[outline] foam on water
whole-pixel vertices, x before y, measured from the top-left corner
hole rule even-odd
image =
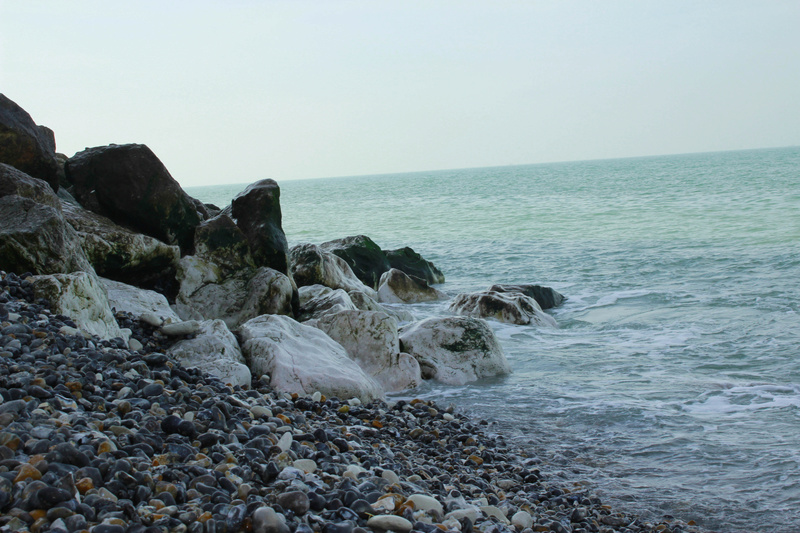
[[[601,492],[612,503],[651,515],[672,514],[721,531],[797,531],[800,527],[800,295],[800,196],[797,192],[800,148],[786,149],[452,171],[281,183],[284,228],[290,242],[319,242],[348,235],[367,234],[385,249],[409,245],[439,266],[448,279],[440,288],[449,295],[485,289],[495,283],[540,283],[554,287],[569,298],[561,307],[548,311],[558,320],[558,329],[492,323],[514,371],[511,375],[457,387],[428,383],[412,394],[454,404],[489,421],[544,460],[543,471]],[[188,191],[203,200],[225,205],[242,186],[203,195],[201,190]],[[447,314],[446,302],[412,306],[417,318]]]

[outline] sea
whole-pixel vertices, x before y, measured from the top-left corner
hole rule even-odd
[[[450,296],[484,290],[496,283],[535,283],[553,287],[568,298],[562,306],[548,311],[557,320],[558,328],[491,323],[514,372],[509,375],[454,387],[430,382],[404,396],[431,399],[492,423],[490,428],[541,460],[542,473],[575,489],[597,493],[605,502],[655,521],[669,515],[717,532],[800,532],[800,147],[287,181],[254,171],[253,181],[270,176],[280,184],[283,227],[291,246],[364,233],[385,249],[409,246],[442,269],[447,282],[437,287]],[[224,208],[247,184],[186,188],[192,196]],[[417,318],[448,315],[447,301],[409,306]]]

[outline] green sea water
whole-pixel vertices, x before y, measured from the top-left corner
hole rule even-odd
[[[454,404],[478,417],[494,421],[495,427],[541,458],[544,472],[598,493],[612,503],[657,519],[668,513],[719,531],[800,531],[800,148],[777,149],[292,181],[276,179],[280,183],[284,230],[291,245],[365,233],[385,249],[410,246],[438,265],[448,279],[439,288],[450,295],[486,289],[493,283],[539,283],[555,287],[569,299],[551,313],[560,325],[557,329],[492,323],[514,371],[510,376],[457,387],[428,384],[411,394]],[[245,186],[240,184],[186,189],[192,196],[223,206]],[[447,314],[446,303],[412,305],[417,318]]]

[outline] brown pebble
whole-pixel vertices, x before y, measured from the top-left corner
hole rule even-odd
[[[20,465],[17,476],[16,476],[14,481],[15,483],[26,480],[26,479],[37,480],[41,479],[42,473],[36,468],[34,466],[27,463],[24,463]]]

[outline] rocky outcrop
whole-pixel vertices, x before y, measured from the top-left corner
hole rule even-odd
[[[415,320],[414,316],[408,311],[400,306],[383,305],[379,303],[371,296],[359,291],[348,291],[350,299],[357,309],[364,311],[379,311],[384,312],[399,322],[409,322]]]
[[[233,199],[230,208],[230,214],[248,242],[255,265],[268,267],[287,275],[291,275],[287,241],[282,226],[282,216],[280,204],[280,188],[274,180],[266,179],[250,185]]]
[[[180,286],[174,309],[183,320],[198,320],[221,319],[232,329],[250,319],[263,314],[293,314],[292,301],[294,291],[290,278],[275,270],[264,267],[256,269],[243,269],[227,277],[219,266],[196,256],[185,256],[180,261],[178,271]]]
[[[399,336],[401,350],[412,355],[420,364],[423,378],[437,380],[447,384],[460,385],[485,377],[503,375],[510,372],[510,366],[491,328],[484,320],[468,317],[446,317],[442,318],[431,318],[402,327]]]
[[[459,294],[450,305],[449,309],[459,315],[470,316],[480,318],[491,318],[503,322],[521,325],[532,324],[536,325],[557,327],[557,323],[553,317],[543,312],[536,300],[518,292],[510,292],[506,293],[491,291],[466,294]]]
[[[59,274],[35,276],[31,278],[35,296],[49,301],[51,310],[56,313],[71,317],[80,330],[104,339],[120,338],[127,337],[119,327],[112,311],[103,285],[95,274],[86,272],[77,272],[70,274]]]
[[[368,237],[363,235],[357,235],[325,242],[319,246],[324,250],[332,253],[345,260],[352,270],[356,277],[369,287],[377,290],[382,274],[391,268],[386,255],[377,244]]]
[[[221,379],[224,383],[245,388],[250,388],[251,382],[251,374],[234,335],[230,331],[222,320],[200,321],[199,328],[195,333],[194,338],[182,340],[170,347],[166,354],[178,360],[183,366],[197,368],[206,373],[216,376]]]
[[[319,392],[328,397],[336,397],[340,399],[357,398],[365,403],[381,397],[383,392],[380,386],[349,358],[344,348],[318,329],[301,324],[286,316],[263,315],[246,322],[239,330],[242,350],[254,377],[269,376],[270,385],[278,391],[308,395]]]
[[[201,220],[192,200],[172,177],[162,163],[147,146],[139,144],[113,145],[89,148],[76,154],[68,160],[65,170],[68,181],[74,185],[74,195],[83,207],[109,218],[119,224],[171,244],[179,246],[184,253],[191,253],[195,228]]]
[[[549,287],[531,284],[518,284],[514,285],[494,285],[488,290],[498,292],[516,293],[521,293],[535,300],[543,310],[549,309],[561,305],[565,299],[564,295]]]
[[[434,301],[446,298],[446,295],[440,291],[428,285],[424,280],[410,277],[401,271],[396,269],[392,269],[382,275],[378,290],[378,300],[383,303],[417,303],[430,301]]]
[[[181,250],[176,246],[172,246],[152,237],[132,231],[115,223],[109,219],[65,201],[62,205],[65,220],[77,231],[84,252],[98,275],[139,287],[157,290],[162,293],[174,296],[177,291],[175,277]]]
[[[220,214],[202,223],[196,228],[194,241],[195,255],[215,264],[220,268],[224,275],[229,275],[243,269],[255,269],[255,263],[252,257],[247,239],[242,231],[227,214]]]
[[[408,354],[400,352],[397,321],[385,313],[377,311],[345,310],[333,313],[329,313],[307,323],[322,330],[330,337],[344,347],[348,354],[368,375],[372,377],[388,392],[398,391],[418,387],[422,381],[419,363]]]
[[[5,163],[31,176],[42,180],[49,184],[53,191],[57,191],[59,187],[60,167],[56,159],[55,150],[55,140],[53,132],[47,128],[37,125],[26,111],[2,94],[0,94],[0,163]]]
[[[291,272],[297,286],[322,285],[333,289],[356,290],[375,295],[374,291],[359,280],[354,274],[347,262],[332,253],[312,244],[300,244],[290,248]]]
[[[140,288],[120,282],[104,278],[99,278],[106,291],[109,303],[112,309],[118,312],[130,313],[136,319],[154,326],[174,323],[182,321],[177,314],[173,311],[164,295],[154,291]]]
[[[409,247],[406,247],[395,250],[386,251],[385,253],[391,267],[399,270],[411,277],[415,277],[424,280],[429,284],[439,284],[445,282],[444,274],[431,262],[426,260],[419,254]]]
[[[44,181],[33,178],[14,168],[0,163],[0,268],[12,272],[42,274],[67,273],[77,271],[94,272],[81,247],[81,241],[77,233],[64,219],[59,199]]]

